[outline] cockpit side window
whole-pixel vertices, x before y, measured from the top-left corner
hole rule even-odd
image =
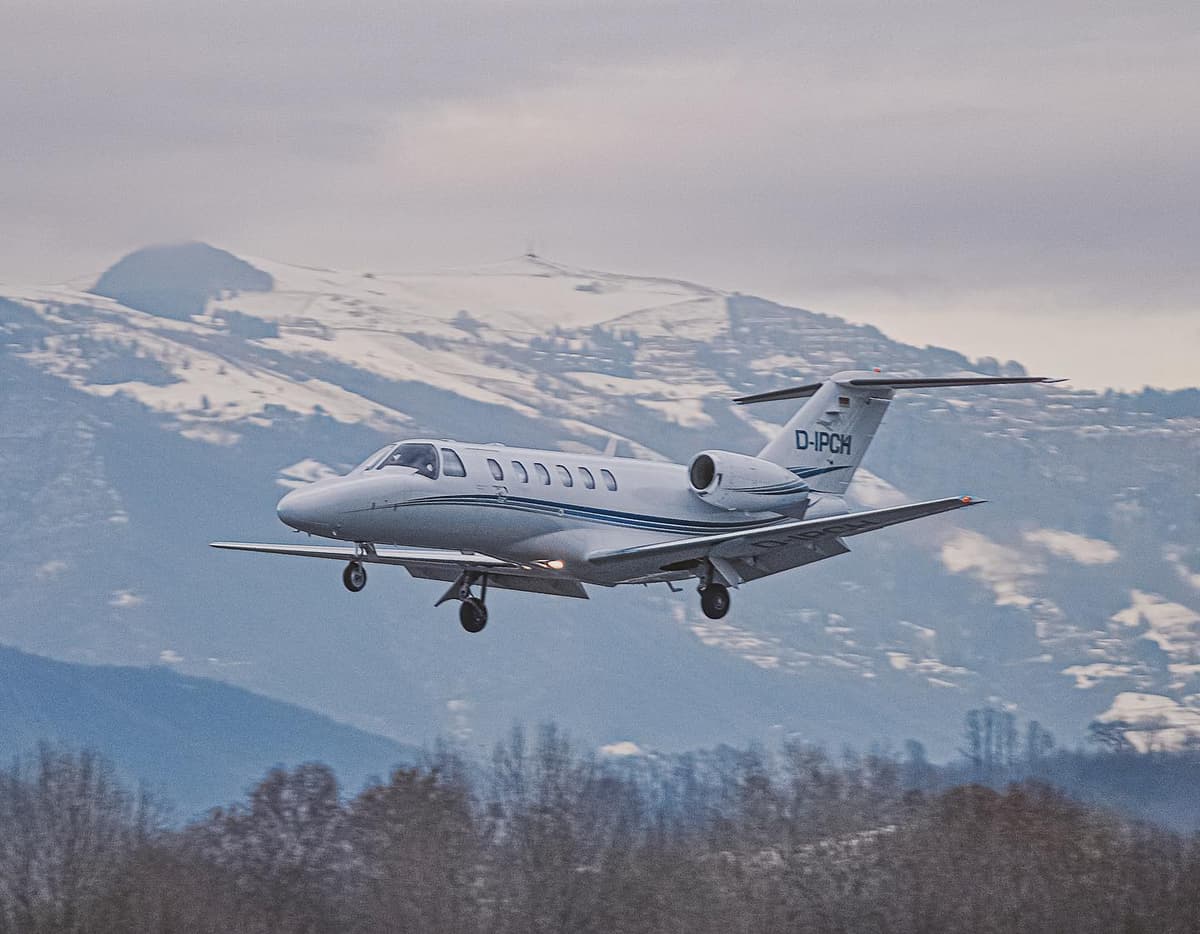
[[[466,469],[459,455],[453,450],[446,448],[442,448],[443,466],[443,474],[448,477],[465,477],[467,473]]]
[[[504,477],[503,469],[497,460],[488,457],[487,463],[492,476],[497,481],[502,481]]]
[[[416,443],[401,443],[379,464],[379,470],[388,467],[407,467],[415,469],[417,473],[430,479],[436,479],[438,475],[437,451],[432,444]]]

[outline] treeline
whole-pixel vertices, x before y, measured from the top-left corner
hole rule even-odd
[[[1079,804],[1044,784],[1026,782],[998,790],[975,784],[928,792],[906,786],[904,757],[846,752],[835,759],[819,747],[787,742],[776,752],[728,749],[668,758],[581,755],[553,725],[529,738],[518,731],[485,762],[470,762],[449,749],[437,749],[421,764],[345,796],[330,769],[316,763],[272,771],[240,801],[179,828],[150,799],[129,791],[97,755],[44,747],[0,777],[0,932],[250,932],[702,932],[1194,932],[1200,904],[1200,841]]]
[[[984,784],[999,790],[1013,783],[1031,780],[1052,785],[1086,803],[1099,804],[1185,832],[1200,829],[1200,744],[1194,736],[1181,743],[1171,725],[1143,721],[1136,724],[1120,721],[1092,722],[1088,732],[1090,750],[1058,748],[1053,734],[1034,719],[1022,724],[1011,712],[987,706],[966,712],[958,758],[944,765],[930,766],[921,743],[912,739],[905,742],[903,777],[906,787],[932,792],[970,783]],[[1135,735],[1142,751],[1130,741]]]

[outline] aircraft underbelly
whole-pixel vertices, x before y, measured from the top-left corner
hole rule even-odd
[[[395,546],[456,550],[468,538],[476,551],[522,564],[562,561],[563,577],[608,587],[629,581],[679,579],[695,576],[699,563],[673,568],[653,559],[619,567],[599,567],[588,562],[587,556],[597,550],[632,547],[679,539],[681,530],[695,528],[697,534],[723,527],[759,526],[772,519],[700,509],[648,510],[644,505],[631,511],[587,510],[577,504],[544,502],[519,496],[478,495],[428,498],[396,502],[363,504],[343,513],[342,538]],[[747,571],[746,579],[762,575]]]

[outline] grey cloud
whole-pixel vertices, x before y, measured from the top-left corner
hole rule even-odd
[[[219,3],[131,2],[81,8],[36,4],[24,6],[1,41],[5,94],[0,95],[0,114],[27,137],[45,143],[82,131],[110,141],[165,145],[215,135],[271,148],[298,140],[274,135],[279,128],[315,132],[356,129],[365,134],[390,113],[554,81],[581,68],[600,67],[681,50],[691,52],[721,47],[756,21],[723,4],[637,3],[566,4],[473,2],[385,3],[367,1],[349,7],[342,3]]]
[[[464,0],[435,3],[187,3],[138,0],[98,5],[19,3],[0,32],[0,130],[6,161],[0,180],[0,219],[11,247],[0,276],[66,275],[150,240],[199,236],[239,249],[303,261],[397,268],[463,263],[518,251],[530,234],[562,257],[800,297],[872,284],[883,298],[947,307],[976,292],[1041,289],[1055,305],[1118,317],[1134,309],[1194,315],[1200,297],[1195,244],[1199,241],[1200,33],[1193,4],[790,2],[752,4],[602,0],[590,4]]]

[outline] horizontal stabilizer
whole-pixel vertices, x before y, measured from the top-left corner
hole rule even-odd
[[[862,388],[918,389],[1040,383],[1057,383],[1065,380],[1046,377],[959,377],[937,378],[914,377],[908,378],[879,376],[875,377],[854,376],[843,380],[835,377],[832,381],[842,386]],[[798,386],[734,398],[734,402],[739,405],[811,397],[822,387],[823,383],[811,383]]]
[[[742,405],[764,402],[786,400],[811,397],[821,388],[822,383],[811,383],[798,386],[739,397],[733,400],[735,404]]]

